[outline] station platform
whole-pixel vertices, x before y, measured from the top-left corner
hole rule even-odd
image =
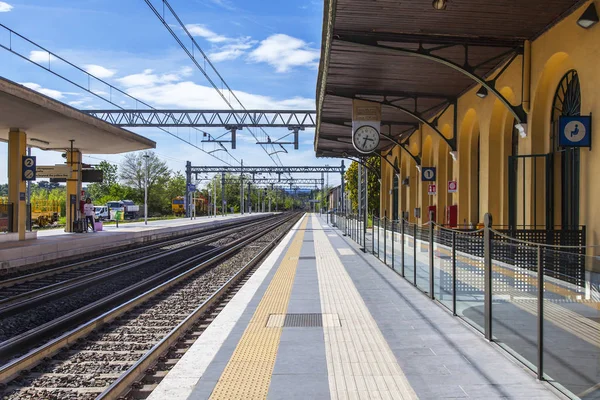
[[[102,251],[179,235],[190,234],[201,228],[217,225],[225,221],[241,218],[246,218],[250,220],[264,214],[258,213],[251,214],[231,214],[226,216],[208,217],[198,217],[194,219],[183,218],[166,220],[150,221],[145,225],[143,221],[139,222],[122,223],[117,227],[113,225],[105,225],[102,231],[83,233],[68,233],[61,229],[38,230],[37,239],[0,243],[0,274],[12,271],[31,265],[41,266],[45,264],[53,263],[60,259],[67,259],[87,254],[98,253]]]
[[[316,215],[305,215],[214,320],[151,394],[150,400],[169,399],[429,399],[454,398],[491,399],[556,399],[562,396],[546,383],[537,381],[532,373],[466,324],[449,313],[371,255],[362,253],[356,245]]]

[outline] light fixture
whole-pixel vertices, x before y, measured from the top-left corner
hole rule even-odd
[[[445,10],[447,6],[447,1],[445,0],[433,0],[432,5],[435,10]]]
[[[421,165],[416,165],[417,170],[420,172],[421,172]]]
[[[589,6],[580,17],[576,23],[583,28],[588,29],[590,28],[599,22],[599,18],[597,12],[594,1]]]
[[[453,160],[453,161],[457,161],[458,153],[457,151],[450,151],[449,153],[451,156]]]
[[[476,95],[481,98],[483,98],[487,97],[488,93],[488,91],[486,87],[482,85],[478,91],[477,91]]]
[[[521,138],[526,138],[527,136],[527,123],[517,123],[515,126],[515,127],[518,131]]]
[[[43,140],[35,138],[30,138],[30,141],[35,142],[42,143],[46,145],[50,145],[50,142]]]

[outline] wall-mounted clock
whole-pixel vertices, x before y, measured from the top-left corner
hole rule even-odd
[[[379,132],[375,127],[368,125],[364,125],[357,128],[353,133],[352,137],[352,141],[353,145],[358,152],[365,154],[371,153],[376,150],[378,146],[380,141]]]

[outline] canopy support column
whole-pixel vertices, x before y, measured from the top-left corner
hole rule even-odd
[[[26,200],[25,196],[26,188],[26,184],[23,179],[22,172],[23,156],[27,156],[27,136],[25,131],[15,128],[11,128],[9,132],[8,155],[8,172],[9,174],[8,201],[13,204],[12,219],[13,222],[12,227],[12,232],[18,232],[19,240],[25,240],[26,236]]]

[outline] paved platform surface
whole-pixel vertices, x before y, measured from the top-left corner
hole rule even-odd
[[[180,234],[191,233],[201,228],[240,218],[252,219],[265,214],[254,213],[245,215],[235,214],[213,218],[201,217],[191,220],[186,218],[154,221],[149,221],[147,226],[143,222],[125,223],[119,224],[118,228],[114,225],[105,226],[102,231],[76,234],[66,232],[62,229],[42,230],[38,232],[38,238],[33,240],[0,243],[0,270],[9,270],[31,264],[45,263],[52,262],[59,258],[65,258],[108,249],[167,237]]]
[[[370,255],[365,255],[317,216],[308,214],[294,228],[213,322],[150,396],[150,400],[165,399],[430,399],[455,398],[490,399],[556,399],[560,396],[545,383],[539,383],[531,373],[465,324],[431,301],[414,287]]]

